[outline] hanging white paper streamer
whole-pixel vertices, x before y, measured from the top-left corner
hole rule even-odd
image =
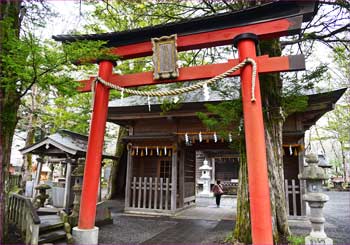
[[[289,147],[289,152],[291,156],[293,153],[291,144]]]
[[[199,142],[202,142],[202,135],[200,131],[199,134]]]
[[[240,132],[241,132],[243,128],[243,119],[240,120],[239,129],[238,127],[239,131]],[[238,134],[239,136],[239,133]]]
[[[205,101],[208,101],[210,97],[209,92],[209,90],[207,85],[206,82],[203,86],[203,92]]]
[[[167,149],[168,148],[164,147],[164,155],[167,155]]]
[[[147,157],[148,153],[148,148],[146,146],[145,150],[145,154]]]
[[[159,155],[159,149],[157,145],[156,153],[157,151],[157,155]]]
[[[138,146],[136,149],[136,155],[138,155]]]
[[[217,135],[215,131],[213,136],[214,140],[215,144],[217,141]]]
[[[229,133],[229,142],[232,142],[232,135],[233,134]]]
[[[150,112],[151,110],[151,106],[150,97],[149,95],[147,99],[148,103],[148,108]]]
[[[189,142],[189,138],[187,133],[185,133],[185,141],[187,145]]]

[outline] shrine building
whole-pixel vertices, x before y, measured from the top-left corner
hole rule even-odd
[[[196,113],[201,112],[208,113],[205,104],[217,104],[226,100],[216,92],[212,92],[209,100],[205,100],[201,91],[186,94],[178,108],[165,112],[161,108],[161,102],[157,99],[153,99],[149,105],[146,99],[138,96],[133,96],[109,102],[108,121],[128,129],[128,136],[122,138],[126,146],[120,164],[121,172],[118,176],[116,185],[125,187],[125,189],[119,189],[121,195],[125,195],[125,211],[137,213],[152,213],[172,215],[186,207],[194,205],[196,201],[196,197],[201,187],[199,168],[206,157],[212,169],[212,185],[216,179],[220,179],[223,183],[226,193],[235,194],[235,188],[238,182],[239,160],[239,146],[232,143],[229,136],[222,136],[215,132],[208,130]],[[283,152],[284,172],[287,189],[287,206],[290,216],[306,216],[305,203],[300,196],[305,193],[304,182],[298,179],[298,174],[303,171],[304,164],[303,153],[305,148],[304,143],[305,132],[325,113],[333,109],[334,105],[346,89],[342,89],[325,93],[308,95],[308,106],[304,111],[293,113],[286,118],[283,127]]]

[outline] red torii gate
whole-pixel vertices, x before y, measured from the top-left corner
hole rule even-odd
[[[123,32],[103,34],[74,36],[61,35],[53,38],[58,41],[71,42],[78,40],[103,40],[108,41],[107,46],[113,48],[111,52],[124,59],[148,56],[152,54],[151,38],[177,33],[177,50],[182,51],[231,44],[232,40],[239,51],[239,59],[230,60],[226,63],[180,68],[179,75],[176,79],[164,80],[154,80],[151,72],[122,75],[112,74],[113,61],[103,60],[99,62],[99,71],[98,76],[104,80],[122,87],[132,87],[211,78],[220,74],[247,58],[255,59],[257,66],[257,73],[264,73],[301,70],[305,68],[303,56],[275,57],[262,56],[256,57],[256,51],[255,47],[259,39],[268,39],[298,33],[302,22],[310,20],[315,13],[315,2],[275,2],[241,11],[222,14],[180,22]],[[245,134],[246,141],[252,237],[254,244],[273,244],[271,214],[264,131],[259,81],[258,74],[256,78],[256,102],[251,102],[252,72],[252,66],[248,65],[230,75],[235,76],[240,75],[241,79]],[[75,228],[76,239],[82,244],[92,244],[97,243],[98,229],[94,227],[95,221],[97,196],[101,158],[108,107],[109,88],[101,83],[96,83],[95,94],[86,161],[78,228]],[[88,80],[82,81],[81,92],[87,92],[91,90],[91,83],[96,79],[92,77]]]

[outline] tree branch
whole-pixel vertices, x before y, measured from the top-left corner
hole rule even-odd
[[[281,44],[284,48],[284,46],[291,45],[301,42],[309,40],[317,40],[327,42],[325,39],[333,36],[339,33],[346,31],[348,31],[350,27],[350,24],[348,24],[331,32],[327,34],[323,35],[313,35],[313,33],[307,34],[302,38],[294,39],[296,40],[285,41],[281,41]],[[350,40],[337,40],[340,41],[344,41],[346,42]]]

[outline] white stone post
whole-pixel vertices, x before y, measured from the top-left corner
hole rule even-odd
[[[43,157],[39,157],[35,160],[37,160],[37,167],[36,174],[33,186],[32,185],[33,189],[32,194],[33,199],[36,195],[36,191],[35,187],[39,185],[40,183],[40,179],[41,175],[42,167],[44,161]]]
[[[70,206],[71,200],[70,202],[71,190],[71,178],[72,166],[72,162],[73,160],[71,158],[67,157],[67,159],[66,164],[67,164],[66,168],[65,185],[64,202],[63,208],[64,207],[66,212],[69,213]]]

